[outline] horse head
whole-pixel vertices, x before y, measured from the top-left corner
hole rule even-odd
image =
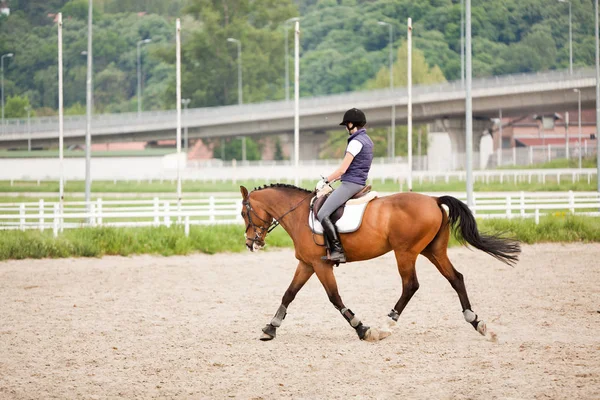
[[[240,186],[242,197],[242,210],[241,214],[246,226],[244,235],[246,247],[251,251],[261,250],[265,244],[265,238],[273,222],[273,217],[266,211],[262,207],[261,203],[255,200],[251,200],[250,195],[244,186]]]

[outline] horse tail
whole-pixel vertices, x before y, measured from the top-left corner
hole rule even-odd
[[[484,235],[479,233],[475,219],[471,211],[466,204],[456,198],[449,196],[443,196],[436,199],[439,206],[446,205],[449,210],[449,224],[455,236],[461,244],[467,243],[478,249],[483,251],[495,258],[509,265],[513,265],[518,261],[518,257],[521,250],[519,242],[515,240],[505,238],[495,235]]]

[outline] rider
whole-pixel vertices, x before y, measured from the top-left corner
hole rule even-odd
[[[346,259],[335,225],[330,221],[330,215],[365,186],[373,157],[373,144],[364,127],[367,121],[364,113],[355,107],[345,112],[342,122],[338,125],[345,126],[349,136],[344,158],[340,166],[332,173],[318,182],[315,189],[319,191],[329,183],[341,179],[342,183],[327,199],[317,214],[317,218],[321,224],[330,246],[330,252],[329,257],[323,257],[324,260],[345,263]]]

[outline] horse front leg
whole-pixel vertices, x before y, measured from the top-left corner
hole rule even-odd
[[[260,338],[260,340],[264,341],[273,340],[276,336],[276,329],[281,326],[283,320],[287,313],[287,308],[289,305],[295,298],[297,294],[314,273],[313,267],[301,261],[300,260],[291,283],[282,298],[282,302],[270,323],[263,328],[263,333]]]
[[[365,325],[361,321],[350,309],[345,306],[339,294],[335,277],[333,271],[333,266],[328,263],[324,264],[322,263],[315,266],[315,271],[327,294],[330,301],[334,306],[342,315],[350,325],[353,329],[354,328],[360,340],[375,341],[380,340],[390,335],[386,332],[383,332]]]

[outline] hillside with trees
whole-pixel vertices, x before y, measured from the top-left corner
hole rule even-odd
[[[190,108],[237,104],[237,46],[226,38],[241,40],[243,73],[243,103],[281,100],[285,98],[285,38],[288,31],[290,77],[293,81],[293,27],[286,19],[301,16],[301,96],[323,95],[388,86],[389,48],[388,26],[377,23],[381,21],[393,26],[397,85],[401,86],[406,63],[401,50],[406,38],[407,17],[413,18],[413,44],[417,57],[412,71],[423,76],[423,83],[460,79],[460,0],[175,0],[95,0],[93,33],[94,73],[94,113],[130,112],[137,110],[137,43],[145,38],[152,41],[141,46],[143,101],[144,111],[175,108],[174,31],[176,17],[182,17],[182,97],[191,99]],[[85,114],[86,57],[83,53],[87,48],[87,0],[9,0],[10,16],[0,16],[0,54],[14,53],[14,58],[5,59],[4,81],[7,118],[24,117],[29,105],[37,116],[57,113],[57,47],[55,14],[63,11],[65,105],[67,114]],[[474,77],[569,68],[568,3],[546,0],[505,0],[500,2],[472,0],[473,70]],[[594,14],[592,0],[571,0],[573,17],[573,57],[575,67],[594,65]]]

